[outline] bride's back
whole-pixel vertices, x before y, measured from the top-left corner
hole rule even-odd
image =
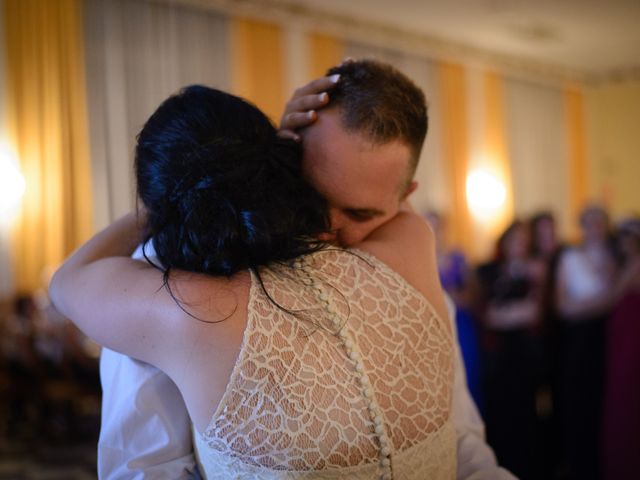
[[[351,478],[371,478],[385,459],[392,464],[397,478],[450,478],[455,461],[454,435],[451,420],[452,353],[450,328],[438,317],[425,297],[379,260],[363,252],[326,249],[307,257],[301,264],[260,269],[260,280],[252,273],[246,312],[246,326],[237,361],[229,373],[228,385],[204,433],[195,432],[195,443],[203,469],[209,478],[297,478],[296,472],[315,472],[324,479],[328,473],[347,475]]]

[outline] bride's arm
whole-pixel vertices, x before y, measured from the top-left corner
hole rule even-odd
[[[82,293],[78,289],[91,291],[99,281],[95,273],[108,273],[102,270],[111,270],[102,266],[108,266],[111,258],[128,259],[142,239],[142,235],[137,216],[133,213],[129,213],[98,233],[73,253],[54,274],[49,287],[49,293],[57,309],[62,313],[70,317],[76,317],[81,304],[78,293]]]
[[[163,287],[162,272],[145,263],[133,260],[129,257],[142,239],[141,225],[135,214],[130,213],[97,234],[71,255],[53,276],[49,288],[51,299],[58,310],[72,321],[91,338],[102,345],[112,349],[157,365],[161,355],[153,348],[164,343],[164,337],[171,331],[172,311],[179,310]]]
[[[122,217],[94,236],[71,255],[56,273],[56,277],[64,277],[66,273],[74,272],[104,258],[111,257],[129,257],[142,240],[142,221],[136,213],[132,212]],[[54,286],[59,286],[60,278]]]

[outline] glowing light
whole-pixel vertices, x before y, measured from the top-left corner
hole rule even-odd
[[[505,203],[506,197],[506,189],[504,184],[495,176],[486,170],[479,169],[471,171],[468,175],[466,183],[466,192],[468,205],[473,215],[477,218],[482,220],[486,220],[496,216]]]
[[[0,145],[0,216],[4,219],[14,213],[18,208],[25,189],[25,180],[17,165],[17,161],[11,151],[7,147]]]

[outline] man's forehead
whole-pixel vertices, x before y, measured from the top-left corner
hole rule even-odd
[[[334,110],[326,112],[319,116],[317,124],[307,129],[303,137],[305,158],[305,168],[316,170],[316,174],[327,175],[334,177],[343,176],[349,182],[366,183],[381,189],[397,191],[400,185],[406,179],[410,157],[410,149],[399,141],[383,143],[373,142],[362,135],[343,128],[338,112]]]

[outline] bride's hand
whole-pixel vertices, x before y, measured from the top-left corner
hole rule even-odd
[[[296,90],[286,106],[280,122],[280,128],[278,135],[283,138],[289,138],[300,142],[300,137],[296,132],[297,129],[303,128],[315,122],[317,118],[316,110],[325,107],[329,101],[329,96],[327,91],[334,87],[339,79],[339,75],[334,75],[327,77],[322,77],[314,80]]]

